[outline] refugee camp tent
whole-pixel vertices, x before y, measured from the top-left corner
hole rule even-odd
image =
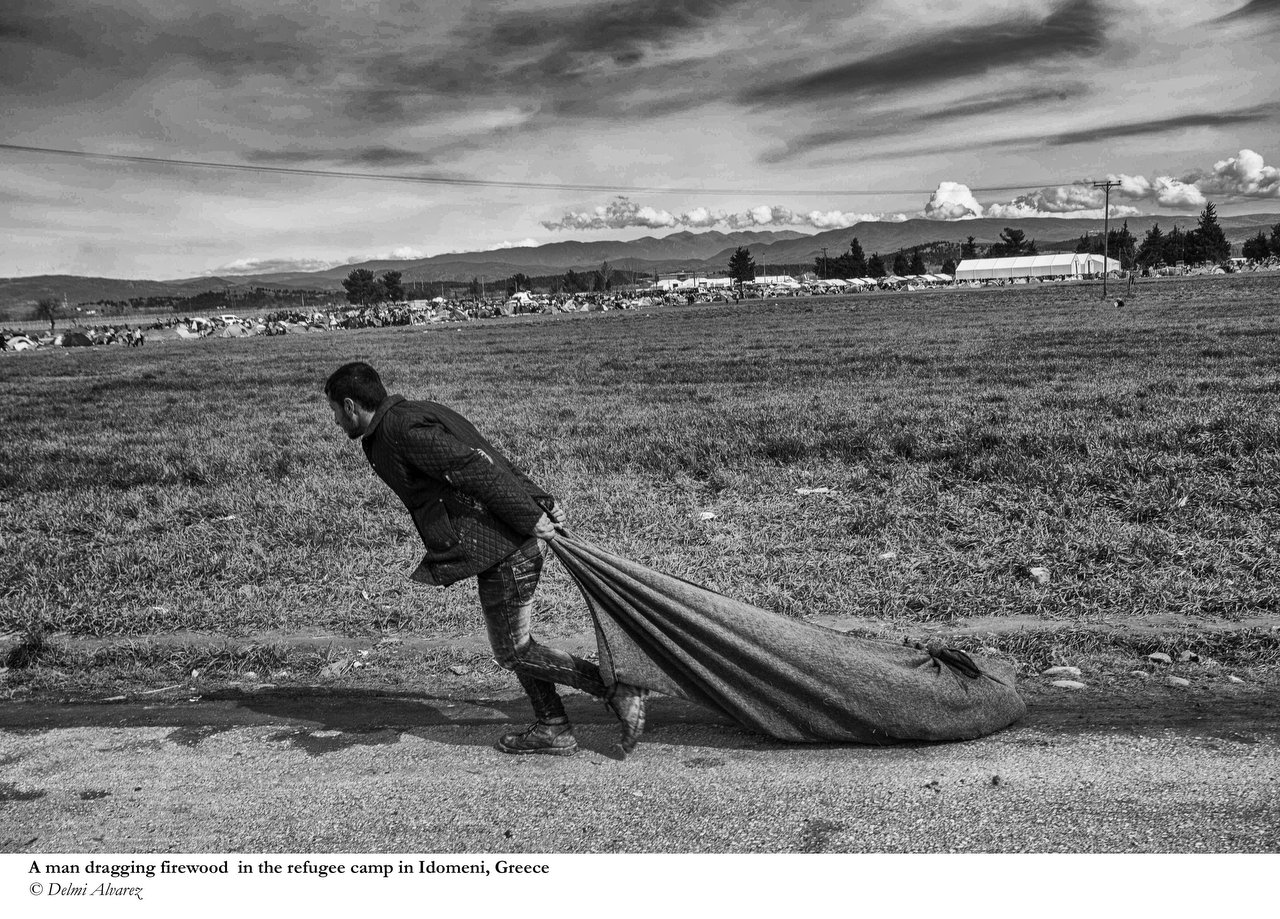
[[[986,259],[965,259],[956,267],[955,280],[959,281],[1004,280],[1018,278],[1078,278],[1098,275],[1103,272],[1103,256],[1080,253],[1056,253],[1052,254]],[[1120,271],[1120,261],[1108,257],[1106,264],[1108,271]]]
[[[38,347],[37,342],[26,336],[16,336],[5,341],[5,350],[18,351],[33,350]]]
[[[77,330],[73,330],[64,333],[60,338],[59,344],[63,347],[82,347],[93,345],[92,339],[85,332]]]
[[[236,338],[248,336],[252,334],[249,329],[238,323],[231,323],[217,333],[217,337],[222,338]]]

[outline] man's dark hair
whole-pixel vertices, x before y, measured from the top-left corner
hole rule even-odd
[[[374,412],[387,397],[387,392],[376,370],[365,362],[350,362],[337,369],[328,379],[324,387],[324,393],[331,400],[340,403],[347,398],[351,398],[357,405]]]

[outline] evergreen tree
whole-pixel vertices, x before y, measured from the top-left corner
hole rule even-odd
[[[482,287],[478,277],[473,277],[468,286],[468,292],[471,296],[479,298],[482,292]]]
[[[954,275],[957,267],[956,261],[952,257],[947,257],[942,264],[941,269],[941,273],[948,275]]]
[[[1165,238],[1163,261],[1167,264],[1172,265],[1186,262],[1188,256],[1187,247],[1189,235],[1175,224],[1173,228]]]
[[[1136,255],[1136,239],[1129,230],[1126,219],[1119,230],[1112,230],[1108,235],[1108,254],[1120,260],[1123,268],[1128,269],[1134,266]]]
[[[960,256],[961,260],[978,258],[977,247],[974,236],[969,236],[966,242],[961,245],[961,249]]]
[[[346,291],[347,300],[352,304],[361,305],[367,305],[376,301],[380,295],[378,284],[373,272],[367,269],[353,269],[342,283]]]
[[[867,265],[864,250],[855,236],[851,241],[848,257],[847,273],[843,274],[842,277],[865,277],[867,272]],[[1276,230],[1280,231],[1279,223]]]
[[[1125,221],[1121,228],[1108,230],[1105,248],[1103,241],[1103,234],[1083,234],[1077,242],[1076,252],[1101,255],[1105,253],[1108,258],[1117,259],[1125,269],[1133,267],[1137,254],[1137,242],[1129,230]]]
[[[740,293],[742,285],[755,280],[755,263],[747,247],[738,247],[730,257],[728,268],[729,277],[738,285]]]
[[[1194,233],[1195,241],[1193,249],[1197,257],[1197,261],[1217,263],[1225,261],[1230,255],[1230,245],[1217,220],[1215,207],[1211,202],[1207,202],[1204,209],[1201,213]]]
[[[992,246],[988,253],[989,257],[1010,257],[1014,256],[1036,254],[1037,250],[1035,240],[1026,241],[1024,231],[1007,226],[1001,233],[998,242]]]
[[[1148,230],[1135,256],[1136,262],[1145,267],[1152,267],[1164,261],[1164,248],[1166,240],[1157,222]]]
[[[385,271],[379,279],[381,300],[399,302],[407,299],[402,282],[402,273],[398,271]]]
[[[905,253],[901,249],[894,254],[893,263],[893,274],[899,276],[904,276],[910,274],[910,263]]]
[[[867,263],[867,276],[874,278],[882,278],[886,276],[887,272],[882,257],[877,253],[873,253]]]
[[[912,256],[910,262],[909,273],[915,275],[927,274],[927,269],[922,256],[920,248],[916,247],[912,252]]]
[[[1271,249],[1269,241],[1264,231],[1260,230],[1256,236],[1251,238],[1244,243],[1242,249],[1242,256],[1248,259],[1261,261],[1269,257]]]
[[[1273,226],[1270,239],[1271,251],[1272,255],[1280,258],[1280,222]]]

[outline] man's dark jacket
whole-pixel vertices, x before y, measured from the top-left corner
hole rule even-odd
[[[397,494],[410,512],[427,551],[412,577],[416,581],[444,586],[491,568],[529,540],[541,515],[555,504],[553,498],[519,471],[462,416],[439,403],[407,401],[401,396],[389,396],[377,409],[362,440],[363,449],[376,474]]]

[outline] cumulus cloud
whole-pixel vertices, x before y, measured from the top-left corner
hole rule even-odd
[[[697,207],[677,214],[641,205],[625,197],[620,196],[609,204],[587,211],[566,213],[557,221],[542,221],[542,226],[549,230],[592,230],[632,228],[636,227],[654,229],[667,228],[706,229],[720,227],[737,230],[761,227],[808,226],[817,229],[845,228],[861,222],[899,222],[907,219],[906,214],[860,213],[837,211],[821,211],[797,212],[779,205],[762,205],[738,212],[715,211],[705,207]]]
[[[207,276],[216,275],[238,276],[290,272],[313,272],[326,270],[346,263],[346,260],[326,260],[310,258],[288,259],[279,258],[269,259],[246,258],[233,261],[203,273]]]
[[[1040,210],[1034,196],[1020,196],[1008,204],[994,203],[987,208],[987,216],[1004,219],[1038,217],[1048,217],[1086,219],[1103,219],[1105,209],[1101,204],[1096,207],[1065,211],[1061,210]],[[1137,216],[1141,214],[1140,208],[1127,205],[1111,204],[1110,213],[1111,218]]]
[[[1074,183],[1060,186],[1044,187],[1016,197],[1010,203],[993,203],[987,207],[986,216],[1000,218],[1045,217],[1084,218],[1104,218],[1104,193],[1102,189],[1094,188],[1091,183]],[[1111,217],[1135,216],[1141,213],[1139,209],[1129,205],[1111,204]]]
[[[368,256],[369,260],[382,258],[399,260],[428,258],[428,253],[424,250],[409,246],[401,246],[394,249],[385,255]]]
[[[540,245],[538,240],[531,238],[514,241],[503,241],[494,245],[487,247],[485,251],[489,251],[505,249],[517,248],[536,247]]]
[[[1212,173],[1194,178],[1195,186],[1207,194],[1211,194],[1267,198],[1280,197],[1280,168],[1266,166],[1261,155],[1249,149],[1241,149],[1237,155],[1215,163]]]
[[[1159,176],[1152,178],[1120,174],[1109,176],[1109,180],[1121,182],[1116,194],[1122,197],[1137,200],[1151,200],[1162,207],[1181,208],[1199,208],[1205,204],[1206,199],[1198,186],[1167,176]]]
[[[942,181],[933,193],[920,215],[929,219],[946,221],[984,217],[984,208],[976,199],[967,185],[958,182]]]
[[[866,222],[899,222],[908,219],[907,214],[846,212],[838,210],[799,212],[780,205],[762,205],[737,212],[720,211],[701,206],[677,213],[641,205],[621,195],[612,202],[589,211],[565,213],[559,220],[541,223],[547,230],[592,230],[633,228],[666,229],[677,228],[696,229],[725,228],[733,230],[775,227],[808,227],[818,230],[840,229]],[[1261,154],[1247,149],[1215,163],[1212,170],[1183,177],[1112,174],[1107,178],[1120,184],[1112,191],[1110,216],[1124,218],[1144,213],[1137,205],[1146,202],[1161,208],[1192,210],[1202,208],[1211,196],[1280,198],[1280,169],[1266,165]],[[916,216],[939,221],[952,221],[987,217],[1005,219],[1039,217],[1098,219],[1104,217],[1105,193],[1087,180],[1034,189],[1004,202],[981,203],[967,184],[954,181],[941,181]]]
[[[630,227],[642,227],[655,229],[676,227],[678,223],[677,218],[669,212],[639,205],[625,197],[620,196],[607,205],[595,207],[592,211],[565,213],[559,221],[543,221],[542,226],[549,230],[579,230],[618,229]]]
[[[856,213],[837,211],[820,212],[815,210],[804,215],[804,222],[808,225],[820,230],[846,228],[862,222],[901,222],[908,219],[907,215],[902,213]]]
[[[335,265],[357,264],[369,262],[418,260],[430,257],[430,253],[420,248],[411,246],[401,246],[372,253],[352,254]]]

